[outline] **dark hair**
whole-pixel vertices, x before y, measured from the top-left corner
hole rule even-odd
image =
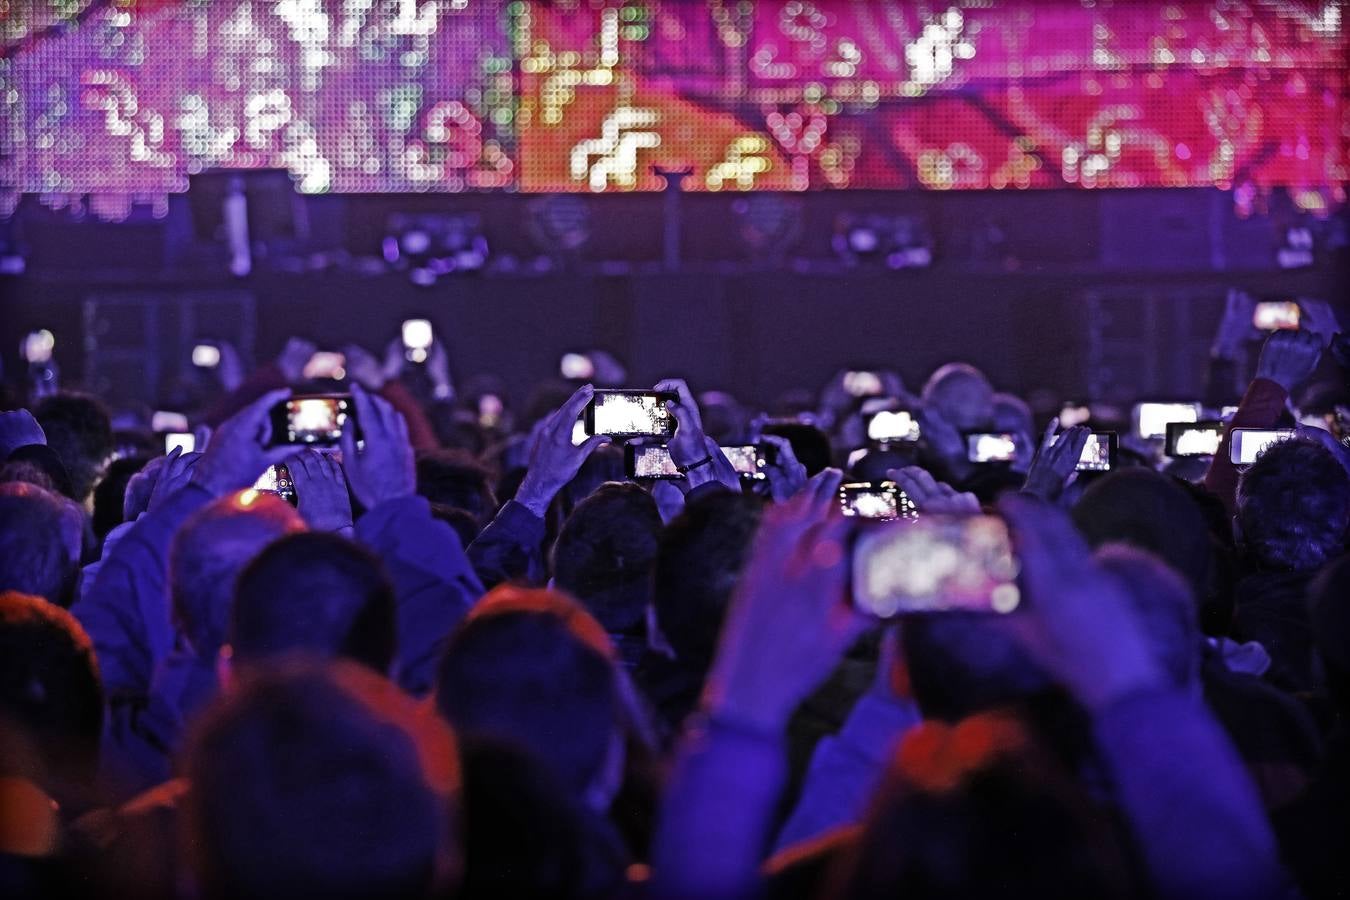
[[[109,415],[100,401],[88,395],[63,392],[43,399],[34,407],[33,414],[45,433],[48,445],[63,462],[72,482],[72,499],[82,502],[89,496],[115,446]]]
[[[63,501],[53,494],[29,483],[11,482],[0,489],[0,591],[11,590],[39,596],[59,606],[69,606],[78,574],[78,559],[73,558],[65,534]]]
[[[582,796],[602,771],[611,743],[621,726],[617,674],[614,664],[583,638],[562,617],[549,610],[509,609],[472,615],[452,637],[439,667],[436,692],[436,706],[459,734],[512,742],[541,761],[573,796]],[[576,605],[554,594],[555,602],[575,609]]]
[[[133,476],[146,466],[149,460],[143,457],[127,457],[114,460],[108,467],[107,471],[94,490],[92,525],[94,533],[100,540],[124,520],[125,499],[127,488]]]
[[[1350,476],[1327,448],[1303,438],[1276,443],[1260,454],[1254,464],[1241,474],[1237,494],[1237,517],[1245,547],[1262,566],[1304,572],[1313,570],[1345,550],[1350,514]]]
[[[555,585],[578,599],[611,633],[627,633],[642,625],[651,596],[651,579],[662,523],[655,501],[647,491],[633,483],[607,483],[579,504],[564,524],[552,551],[552,567]]]
[[[422,897],[431,889],[449,834],[447,795],[454,747],[444,728],[419,715],[413,701],[375,673],[358,666],[293,664],[247,678],[198,721],[185,759],[190,786],[184,812],[199,885],[207,898],[255,897],[278,898],[319,896],[345,898]]]
[[[242,570],[235,585],[231,641],[235,660],[254,662],[301,650],[322,658],[341,656],[387,674],[395,653],[395,592],[377,557],[363,546],[332,533],[302,532],[285,536],[270,544]]]
[[[466,510],[478,520],[480,528],[485,526],[495,513],[497,504],[492,492],[490,473],[474,456],[462,450],[440,448],[418,451],[416,459],[417,492],[431,502]]]
[[[1176,688],[1185,690],[1194,684],[1199,673],[1201,636],[1198,628],[1196,607],[1190,587],[1181,576],[1152,554],[1124,544],[1108,544],[1096,552],[1095,558],[1102,568],[1116,576],[1123,586],[1138,621],[1148,638],[1156,658]]]
[[[659,628],[683,665],[704,672],[713,658],[725,613],[760,519],[763,504],[750,496],[718,491],[694,500],[669,524],[661,535],[654,572],[653,599]]]
[[[1328,692],[1337,705],[1343,716],[1350,715],[1350,556],[1344,556],[1323,568],[1308,589],[1313,639],[1326,677]]]
[[[37,745],[40,753],[56,773],[91,780],[96,769],[103,723],[103,690],[92,642],[78,622],[66,611],[38,597],[12,591],[0,592],[0,714],[20,725]]]
[[[476,538],[484,526],[480,520],[468,511],[460,508],[433,502],[430,506],[431,513],[434,518],[449,525],[455,533],[463,548],[467,548]]]
[[[829,437],[819,428],[808,423],[778,422],[765,425],[761,430],[762,434],[774,435],[787,439],[797,460],[806,468],[808,476],[813,476],[832,464],[832,455]]]

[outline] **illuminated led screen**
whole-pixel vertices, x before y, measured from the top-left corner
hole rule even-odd
[[[186,190],[190,173],[219,168],[285,168],[303,192],[452,192],[491,189],[543,192],[655,190],[663,186],[651,166],[694,169],[686,187],[703,190],[938,189],[1283,185],[1342,193],[1349,180],[1345,0],[1333,2],[1179,2],[1084,0],[931,3],[828,0],[551,0],[0,0],[0,186],[9,192],[155,194]]]

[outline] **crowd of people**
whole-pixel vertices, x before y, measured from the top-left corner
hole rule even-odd
[[[1350,353],[1335,328],[1256,332],[1232,301],[1214,349],[1209,404],[1235,404],[1213,456],[1173,460],[1106,409],[1074,427],[996,387],[973,364],[946,364],[912,392],[891,372],[843,372],[819,394],[789,391],[762,413],[674,378],[657,384],[677,425],[667,447],[680,478],[630,478],[621,439],[578,427],[598,386],[629,387],[616,360],[597,355],[587,381],[548,380],[518,409],[490,377],[454,385],[442,344],[412,363],[398,341],[383,356],[345,347],[345,380],[316,382],[304,372],[318,347],[293,338],[275,361],[247,373],[227,346],[217,367],[172,398],[196,433],[195,449],[167,452],[144,414],[48,383],[7,385],[0,420],[0,894],[6,897],[912,898],[1003,897],[1321,898],[1350,896]],[[966,609],[877,617],[854,604],[853,550],[862,531],[982,515],[1001,518],[1011,537],[1021,602],[1011,613]],[[333,447],[281,442],[273,409],[313,390],[349,394],[347,422]],[[895,482],[918,517],[883,524],[841,514],[844,482]],[[918,421],[917,440],[868,441],[864,407],[905,409]],[[1246,466],[1229,459],[1232,428],[1293,428]],[[999,465],[970,461],[964,434],[1011,433],[1016,457]],[[1090,432],[1110,427],[1121,439],[1111,471],[1077,471]],[[719,448],[746,442],[769,448],[760,477],[745,477]],[[290,499],[258,482],[277,464],[290,472]],[[1254,373],[1238,396],[1246,350],[1260,346]]]

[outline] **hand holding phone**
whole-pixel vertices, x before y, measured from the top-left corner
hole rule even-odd
[[[678,399],[674,393],[669,391],[616,390],[593,390],[593,396],[584,409],[583,419],[586,435],[602,435],[614,438],[645,437],[670,438],[675,434],[675,418],[665,404]]]
[[[1230,462],[1235,465],[1247,466],[1256,462],[1259,455],[1274,444],[1293,438],[1296,434],[1295,429],[1272,429],[1234,428],[1230,434]]]
[[[1222,421],[1213,420],[1191,423],[1168,423],[1164,454],[1173,458],[1184,458],[1214,456],[1218,451],[1222,440],[1224,425]]]
[[[290,444],[331,446],[338,443],[348,422],[354,415],[353,395],[343,394],[313,395],[291,397],[275,406],[271,411],[272,433],[272,446]]]
[[[1008,433],[968,433],[966,437],[967,449],[967,461],[974,463],[1010,463],[1016,460],[1017,451],[1015,435]]]
[[[678,480],[684,477],[672,459],[668,446],[661,444],[650,444],[628,443],[625,447],[625,470],[629,478],[648,480]]]
[[[839,503],[843,516],[867,519],[888,520],[916,517],[918,513],[914,503],[893,481],[876,482],[856,482],[844,483],[839,486]]]
[[[1298,303],[1291,301],[1262,301],[1255,304],[1252,321],[1255,328],[1263,331],[1296,330],[1300,328],[1300,308]]]
[[[303,368],[302,373],[303,378],[313,380],[343,380],[346,376],[346,358],[343,353],[328,351],[318,351],[313,354]]]
[[[1086,440],[1075,468],[1076,472],[1109,472],[1115,467],[1118,444],[1116,432],[1090,432]],[[1053,435],[1050,446],[1057,444],[1062,435]]]
[[[1133,412],[1136,433],[1140,438],[1148,440],[1165,438],[1167,424],[1177,422],[1193,423],[1199,420],[1201,407],[1199,403],[1143,402],[1135,405]]]
[[[918,419],[908,410],[880,410],[865,416],[866,435],[869,442],[880,444],[896,442],[914,442],[920,439],[921,431]]]
[[[415,363],[422,363],[426,361],[434,338],[432,323],[426,319],[410,319],[403,322],[401,328],[402,341],[406,359]]]

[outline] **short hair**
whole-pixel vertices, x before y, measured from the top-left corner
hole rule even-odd
[[[1301,572],[1311,571],[1345,550],[1347,529],[1350,524],[1350,476],[1328,449],[1307,439],[1295,439],[1277,443],[1266,449],[1240,477],[1237,494],[1237,517],[1245,546],[1261,565]]]
[[[101,539],[125,520],[126,496],[128,487],[133,477],[146,466],[149,460],[143,457],[127,457],[114,460],[108,467],[107,471],[94,490],[92,523],[94,534]]]
[[[385,679],[363,667],[341,663],[328,666],[295,662],[246,677],[200,718],[189,742],[185,769],[190,783],[184,815],[200,886],[207,898],[323,896],[345,898],[426,897],[452,848],[449,800],[457,779],[454,745],[448,731]]]
[[[7,482],[0,486],[0,591],[11,590],[39,596],[59,606],[69,606],[80,566],[67,539],[67,501],[35,485],[24,482]]]
[[[948,422],[959,430],[982,427],[992,412],[993,389],[987,377],[978,368],[966,363],[955,362],[943,365],[930,376],[922,389],[922,400],[925,405],[935,406]]]
[[[1153,554],[1124,544],[1109,544],[1096,551],[1094,558],[1102,568],[1116,577],[1123,587],[1132,608],[1162,668],[1176,688],[1185,689],[1194,684],[1199,674],[1201,634],[1199,630],[1196,604],[1190,587],[1181,576]]]
[[[661,535],[654,569],[653,600],[658,626],[683,666],[704,671],[711,664],[729,602],[760,521],[763,504],[753,497],[729,492],[716,492],[695,499],[669,524]]]
[[[480,527],[486,524],[495,513],[497,504],[492,491],[490,473],[471,453],[456,449],[438,448],[418,451],[416,458],[417,493],[432,502],[466,510],[479,521]]]
[[[369,549],[338,535],[318,532],[302,532],[287,535],[271,543],[241,570],[235,585],[230,641],[234,660],[251,664],[299,651],[321,658],[341,657],[361,663],[380,673],[388,673],[395,654],[395,592],[379,560]]]
[[[523,749],[548,768],[572,796],[583,796],[602,771],[621,720],[617,666],[553,608],[567,609],[573,619],[591,618],[573,602],[552,591],[523,592],[509,587],[493,590],[483,602],[490,605],[496,593],[547,595],[548,604],[474,612],[453,635],[439,666],[435,705],[459,734],[511,743]]]
[[[63,392],[43,399],[33,408],[33,414],[45,433],[48,444],[64,464],[72,481],[72,499],[82,502],[88,497],[115,447],[110,417],[102,403],[95,398],[84,394]]]
[[[1030,405],[1020,397],[1009,393],[997,392],[992,395],[991,406],[994,427],[1001,430],[1023,429],[1030,433],[1034,432],[1034,416]]]
[[[103,689],[92,642],[78,622],[68,612],[36,596],[10,590],[0,593],[0,714],[18,724],[36,744],[42,757],[58,772],[78,778],[91,779],[96,769],[103,723]]]
[[[651,597],[651,579],[662,523],[656,504],[649,492],[633,483],[606,483],[577,506],[563,526],[552,551],[552,567],[555,585],[578,599],[611,633],[629,632],[643,623]]]
[[[169,556],[169,586],[173,610],[183,631],[199,655],[212,655],[227,641],[236,579],[239,573],[267,544],[288,533],[305,530],[305,526],[295,509],[275,495],[263,492],[243,491],[219,499],[189,516],[171,541]]]

